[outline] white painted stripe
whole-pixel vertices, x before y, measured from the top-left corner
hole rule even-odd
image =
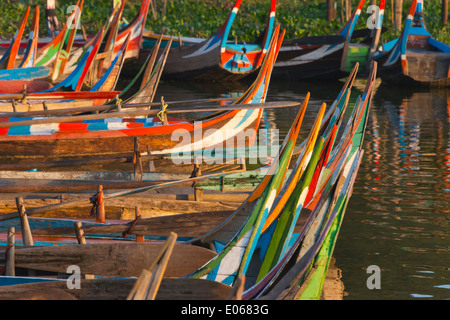
[[[210,130],[209,132],[210,134],[203,137],[199,141],[195,141],[189,145],[180,144],[172,149],[164,149],[166,150],[151,152],[154,154],[177,153],[181,152],[200,150],[207,148],[212,147],[225,141],[235,136],[250,125],[257,117],[259,112],[260,111],[256,110],[244,121],[239,125],[248,110],[241,110],[229,121],[222,127],[218,129]]]
[[[59,131],[59,124],[57,123],[55,124],[42,124],[32,125],[28,128],[30,128],[30,134],[33,135],[51,135]]]
[[[293,66],[298,65],[309,63],[323,57],[331,54],[341,49],[344,45],[342,42],[341,44],[335,45],[335,47],[329,50],[328,49],[332,46],[330,45],[326,45],[319,48],[311,52],[301,56],[285,61],[280,61],[275,63],[275,67]]]

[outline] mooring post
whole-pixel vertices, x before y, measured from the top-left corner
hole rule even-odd
[[[142,181],[143,177],[143,173],[142,158],[141,154],[139,150],[139,142],[137,137],[135,137],[134,140],[134,155],[133,159],[134,169],[134,180],[137,181]]]
[[[102,223],[106,222],[105,221],[105,208],[103,196],[103,187],[104,186],[100,185],[98,187],[97,202],[97,214],[96,221]]]
[[[16,197],[16,204],[19,215],[21,226],[22,235],[23,241],[23,245],[26,246],[33,246],[34,244],[31,231],[29,224],[28,217],[27,218],[25,207],[23,203],[23,198],[21,197]]]
[[[84,232],[82,228],[82,223],[79,221],[78,221],[74,223],[75,229],[75,233],[79,244],[86,244],[86,241],[84,236]]]

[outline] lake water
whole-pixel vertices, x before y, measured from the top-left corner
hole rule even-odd
[[[373,100],[364,142],[365,152],[334,252],[335,266],[341,271],[345,294],[344,299],[427,299],[440,300],[450,298],[450,113],[450,90],[440,90],[394,87],[382,84],[378,80]],[[309,83],[282,82],[271,80],[267,101],[278,101],[289,100],[302,101],[308,91],[312,94],[301,135],[305,138],[322,102],[331,104],[341,89],[343,82]],[[162,82],[155,97],[156,102],[163,94],[165,101],[218,97],[235,92],[242,92],[246,87],[232,88],[220,85],[195,83],[187,84]],[[261,128],[278,128],[282,140],[299,108],[294,107],[289,109],[265,110]],[[380,268],[380,289],[368,289],[367,280],[373,274],[366,272],[370,265]],[[364,89],[365,81],[357,79],[352,94],[351,105]]]

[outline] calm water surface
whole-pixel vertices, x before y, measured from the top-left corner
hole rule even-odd
[[[344,299],[427,299],[440,300],[450,298],[450,107],[450,90],[429,90],[392,87],[378,83],[373,99],[364,144],[365,153],[334,252],[335,266],[341,270],[345,293]],[[312,94],[301,136],[306,137],[322,101],[331,104],[342,87],[343,82],[321,83],[288,83],[272,80],[267,101],[286,100],[302,101],[308,91]],[[243,92],[245,88],[229,88],[217,85],[168,83],[161,83],[155,99],[160,99],[162,94],[166,101],[217,97],[235,92]],[[281,140],[289,128],[298,108],[265,110],[262,127],[279,129]],[[373,264],[381,268],[380,289],[368,289],[366,282],[371,275],[366,269]],[[354,87],[349,106],[353,106],[357,96],[364,90],[365,82],[358,80]]]

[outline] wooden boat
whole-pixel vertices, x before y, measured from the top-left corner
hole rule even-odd
[[[78,0],[76,6],[77,10],[73,10],[71,14],[57,35],[49,42],[40,48],[39,47],[36,66],[53,66],[53,70],[52,77],[58,76],[62,63],[66,64],[72,53],[71,49],[74,45],[76,37],[76,32],[77,28],[72,27],[78,25],[84,2],[83,0]],[[79,44],[76,48],[80,48]],[[55,70],[59,72],[55,74]],[[64,73],[64,66],[63,68],[62,67]]]
[[[40,7],[36,6],[33,18],[27,46],[25,49],[22,60],[16,67],[19,68],[23,68],[34,67],[35,63],[37,48],[37,44],[39,36],[39,8]]]
[[[374,59],[378,62],[380,70],[380,76],[383,81],[394,84],[419,86],[446,87],[450,85],[450,46],[434,39],[430,33],[425,29],[425,21],[423,11],[423,0],[418,0],[412,2],[409,12],[402,31],[400,37],[384,45],[383,50],[376,52]]]
[[[173,254],[177,235],[172,232],[165,244],[161,246],[159,254],[152,260],[150,264],[142,269],[139,278],[114,278],[83,280],[79,279],[78,284],[67,280],[45,277],[0,276],[0,291],[1,299],[10,299],[57,300],[61,299],[66,300],[109,300],[113,299],[128,300],[152,300],[156,299],[195,300],[213,300],[236,299],[240,298],[239,287],[234,288],[212,281],[199,279],[163,278],[170,267],[169,262],[174,260]],[[76,292],[66,292],[69,288],[73,289],[77,288]],[[16,269],[10,263],[8,269]],[[9,253],[9,257],[13,257],[13,253]]]
[[[365,92],[358,102],[359,106],[344,131],[344,135],[350,134],[336,146],[337,153],[328,159],[327,167],[338,159],[337,154],[341,154],[344,161],[339,160],[339,170],[333,169],[332,179],[326,183],[326,191],[320,195],[320,199],[311,207],[312,211],[305,225],[298,236],[294,237],[290,253],[278,260],[277,264],[282,264],[293,256],[293,265],[278,279],[274,274],[270,275],[270,280],[264,289],[257,285],[247,292],[249,296],[256,295],[265,299],[320,299],[320,294],[333,248],[346,206],[351,193],[363,152],[361,148],[368,117],[369,107],[376,71],[376,65],[368,81]]]
[[[92,67],[92,63],[100,45],[101,33],[95,42],[85,54],[77,67],[66,79],[54,86],[47,84],[43,80],[23,81],[18,81],[0,80],[8,92],[1,97],[7,101],[0,104],[0,110],[8,112],[9,111],[23,112],[35,110],[66,108],[69,103],[73,107],[100,105],[110,100],[119,94],[121,91],[114,91],[116,85],[123,65],[127,42],[125,42],[108,69],[102,77],[90,91],[81,91],[87,74]],[[15,97],[16,93],[22,93],[22,97]],[[11,101],[17,99],[23,102]]]
[[[263,248],[267,248],[266,258],[272,250],[271,245],[284,247],[288,240],[297,219],[293,217],[283,223],[283,216],[298,215],[299,210],[292,210],[291,202],[296,205],[305,200],[305,191],[310,185],[310,171],[317,170],[318,157],[322,148],[324,137],[318,137],[320,127],[325,109],[323,105],[319,114],[314,128],[311,132],[309,145],[298,159],[294,168],[287,181],[283,186],[278,196],[274,196],[271,204],[266,208],[265,213],[259,212],[259,219],[248,217],[245,225],[254,224],[254,228],[242,227],[238,234],[250,232],[247,237],[234,238],[230,241],[223,241],[219,235],[225,231],[220,229],[216,235],[211,235],[205,239],[215,239],[216,246],[220,242],[224,242],[224,248],[214,259],[190,276],[211,279],[232,285],[238,276],[245,275],[246,281],[246,287],[254,285],[261,286],[267,283],[266,273],[262,273],[257,279],[255,269],[260,272],[264,272],[264,261],[256,262],[257,256],[264,259]],[[274,222],[263,228],[270,218]],[[276,209],[283,207],[288,208],[282,211]],[[284,235],[285,241],[281,242],[281,235]],[[277,223],[281,230],[277,232]],[[332,142],[332,134],[328,139]],[[278,219],[271,218],[274,214]],[[279,257],[284,257],[281,251]],[[277,270],[281,267],[277,266]]]
[[[372,58],[372,52],[377,48],[385,2],[384,0],[380,0],[380,14],[379,23],[376,28],[377,32],[372,32],[368,29],[355,32],[354,29],[364,6],[365,0],[361,0],[358,6],[351,17],[346,24],[337,35],[329,36],[317,36],[286,40],[280,49],[279,57],[275,65],[273,75],[275,78],[297,80],[316,79],[320,80],[327,79],[335,79],[347,76],[357,61],[360,66],[359,71],[370,70],[370,62]],[[352,41],[357,37],[363,39],[358,42]]]
[[[70,120],[66,117],[50,117],[46,119],[30,119],[25,122],[18,122],[12,117],[6,117],[0,126],[8,129],[2,129],[2,135],[0,145],[10,152],[2,154],[3,160],[36,159],[57,159],[73,157],[85,157],[126,154],[133,150],[135,137],[139,138],[139,144],[146,149],[148,145],[154,154],[162,154],[183,152],[197,150],[213,147],[219,145],[223,150],[225,141],[230,139],[234,140],[237,134],[252,127],[255,134],[262,113],[262,109],[235,109],[235,110],[220,112],[203,119],[199,122],[189,122],[171,118],[167,119],[167,125],[157,117],[151,118],[131,118],[131,116],[141,116],[150,111],[136,111],[91,115],[87,116],[88,121],[80,121],[84,116],[73,116]],[[264,102],[266,95],[272,69],[282,36],[273,40],[269,52],[264,61],[257,79],[246,93],[235,104],[242,104],[257,103]],[[189,135],[190,143],[180,143],[172,140],[172,134],[176,130],[184,132],[186,137]],[[253,144],[254,135],[245,139],[244,146]],[[193,134],[201,128],[202,139],[195,138]],[[278,26],[275,34],[278,36]],[[38,132],[33,129],[40,128]],[[20,132],[14,131],[18,128]]]
[[[228,42],[228,38],[231,27],[241,4],[242,0],[237,0],[232,10],[227,19],[217,33],[213,36],[197,44],[184,45],[172,50],[167,59],[166,66],[163,75],[163,79],[184,79],[207,80],[238,80],[251,74],[255,75],[260,68],[262,61],[268,50],[269,43],[273,37],[275,14],[276,1],[272,0],[269,15],[265,32],[261,43],[235,43]],[[145,50],[141,50],[140,57],[137,61],[138,65],[147,54]]]
[[[0,80],[24,80],[29,81],[39,79],[44,79],[50,76],[51,72],[50,68],[43,66],[33,66],[35,67],[24,68],[4,69],[0,70]]]
[[[373,81],[369,81],[366,93],[358,102],[347,124],[343,129],[343,136],[335,142],[336,126],[342,123],[342,117],[346,103],[344,102],[341,108],[333,108],[331,116],[324,119],[325,105],[322,106],[302,154],[296,162],[295,171],[288,177],[286,185],[282,185],[287,168],[306,108],[307,101],[303,104],[293,125],[281,148],[279,156],[272,167],[272,175],[268,175],[235,213],[222,225],[194,241],[190,241],[186,243],[194,243],[198,241],[214,243],[218,253],[210,261],[186,278],[195,278],[202,277],[204,281],[212,280],[230,285],[236,282],[244,273],[246,281],[251,280],[242,297],[246,299],[256,298],[262,293],[267,293],[269,288],[275,281],[302,241],[306,239],[311,243],[315,253],[321,246],[319,240],[329,234],[330,226],[336,219],[336,211],[342,212],[342,205],[348,198],[360,158],[360,148],[367,119],[368,109]],[[261,279],[255,283],[246,275],[254,273],[254,260],[257,256],[264,257],[264,253],[260,252],[261,244],[267,244],[266,234],[270,235],[269,250],[274,242],[276,247],[283,248],[277,259],[272,259],[275,265],[259,276]],[[305,200],[305,187],[311,186],[316,172],[325,173],[326,177],[322,176],[316,188],[319,192],[309,198],[319,197],[320,201],[314,202],[313,213],[308,215],[309,219],[299,234],[293,232],[293,227],[296,223]],[[276,224],[283,220],[283,216],[295,214],[283,230],[284,240],[278,237],[274,238],[273,228],[263,228],[274,208],[288,208],[281,212],[280,218]],[[303,265],[307,261],[309,266],[316,254],[310,255],[310,251],[304,247],[307,253],[301,256]],[[324,221],[324,216],[328,219],[322,228],[315,228],[315,219]],[[123,297],[124,293],[116,292],[114,296],[102,296],[110,299]],[[5,295],[10,294],[11,287],[0,290]],[[221,248],[220,242],[229,238],[228,244]],[[327,123],[325,130],[321,130],[322,118]],[[326,191],[321,191],[320,184],[327,184]],[[310,241],[319,229],[322,229],[317,238]],[[23,285],[28,289],[37,288],[37,285]],[[58,284],[50,283],[43,287],[50,288]],[[175,297],[169,294],[161,299],[170,299]],[[124,281],[128,279],[114,279],[112,282]],[[321,131],[325,134],[319,138],[318,133]],[[235,223],[242,220],[243,224]],[[19,291],[24,289],[16,287]],[[266,269],[256,268],[262,271]]]
[[[65,244],[54,246],[34,246],[30,247],[20,246],[15,246],[15,268],[23,268],[56,273],[66,273],[69,265],[78,265],[83,273],[113,277],[137,277],[143,269],[147,268],[157,256],[164,243],[121,241],[110,241],[101,243],[91,243],[84,245],[72,244]],[[166,277],[178,277],[183,276],[196,269],[213,257],[215,252],[198,246],[191,246],[183,244],[177,244],[174,248],[166,273]],[[0,260],[1,265],[5,264],[4,256]]]

